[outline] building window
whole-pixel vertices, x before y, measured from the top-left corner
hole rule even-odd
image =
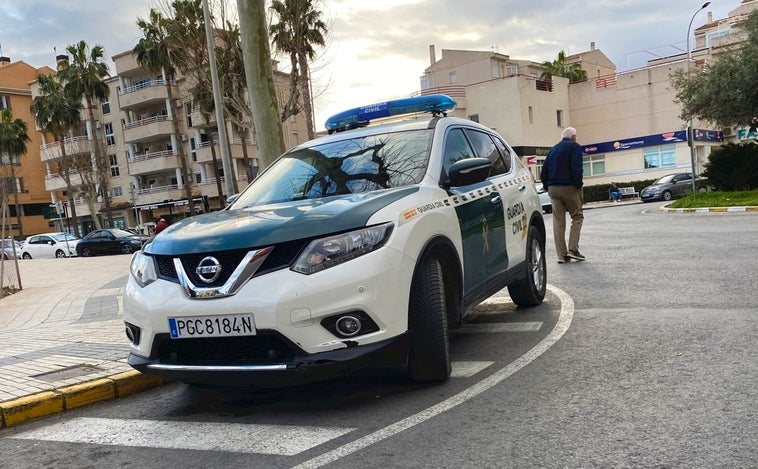
[[[296,132],[292,132],[292,140],[293,146],[297,146],[299,143],[298,139],[299,141],[298,133]]]
[[[202,174],[200,173],[195,173],[195,181],[197,184],[201,184],[203,182],[202,179]]]
[[[109,160],[111,177],[115,177],[120,175],[120,174],[117,157],[115,154],[113,154],[108,156]]]
[[[426,90],[430,88],[430,84],[429,77],[428,75],[423,75],[425,76],[420,77],[420,89],[422,90]]]
[[[15,182],[12,177],[0,177],[0,187],[4,187],[9,193],[22,193],[26,192],[24,186],[23,178],[15,178]]]
[[[104,125],[105,131],[106,144],[110,146],[111,145],[115,145],[115,137],[112,123],[107,123]]]
[[[457,83],[456,71],[455,73],[454,71],[449,73],[449,84],[453,85]]]
[[[530,124],[533,123],[534,123],[533,112],[533,108],[534,107],[530,106],[528,108],[528,120]]]
[[[583,174],[585,177],[592,176],[597,176],[605,174],[605,155],[593,155],[591,156],[585,156],[583,159]]]
[[[676,162],[676,149],[675,145],[667,145],[663,146],[646,148],[643,152],[644,168],[646,169],[650,169],[670,166],[674,166]]]
[[[556,116],[557,126],[559,127],[563,127],[563,111],[561,110],[556,110]]]
[[[122,186],[114,186],[113,188],[112,186],[113,196],[116,197],[122,197],[123,195],[123,191],[121,187]]]
[[[10,96],[6,95],[0,95],[0,110],[9,109],[11,109],[10,100]]]
[[[518,75],[518,66],[516,65],[507,65],[506,68],[506,76],[513,76]]]
[[[109,101],[106,101],[101,103],[102,114],[105,115],[110,113],[110,106]]]
[[[12,165],[15,166],[20,166],[20,155],[10,155],[10,156],[6,153],[2,153],[4,154],[0,154],[0,166],[8,166]]]

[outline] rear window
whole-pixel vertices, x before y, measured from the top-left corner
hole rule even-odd
[[[363,193],[377,190],[407,186],[420,182],[426,170],[432,129],[416,130],[366,136],[327,143],[308,148],[297,149],[285,154],[273,164],[241,194],[231,207],[235,208],[307,199],[314,199],[337,195]]]

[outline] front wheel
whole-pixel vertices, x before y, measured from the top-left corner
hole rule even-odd
[[[32,258],[32,256],[28,253],[23,253],[22,255],[22,259],[27,259],[27,260]]]
[[[91,251],[89,248],[86,247],[81,249],[81,256],[84,257],[90,257],[92,256],[92,252]]]
[[[447,330],[447,313],[442,269],[437,259],[427,258],[417,270],[412,281],[409,309],[409,328],[412,342],[408,360],[408,371],[412,380],[419,382],[444,381],[450,376],[451,368]]]
[[[134,251],[133,247],[130,245],[127,244],[122,246],[122,253],[125,254],[132,254]]]
[[[66,256],[65,252],[61,250],[57,250],[55,253],[55,257],[58,258],[65,258]]]
[[[525,274],[523,279],[508,285],[509,294],[514,303],[518,306],[526,307],[535,306],[541,304],[544,299],[546,290],[546,270],[545,247],[544,239],[540,235],[539,230],[534,226],[530,226],[527,238],[525,265]]]
[[[669,191],[664,191],[662,195],[664,201],[671,201],[673,197],[671,192]]]

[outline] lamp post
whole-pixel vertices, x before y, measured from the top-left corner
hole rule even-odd
[[[688,142],[690,150],[692,181],[692,191],[693,199],[696,198],[696,164],[694,142],[693,116],[690,112],[688,128]],[[688,26],[686,41],[687,51],[687,79],[689,84],[690,78],[691,59],[690,38],[690,33],[691,27],[696,15],[701,11],[709,6],[711,2],[705,2],[692,16]]]

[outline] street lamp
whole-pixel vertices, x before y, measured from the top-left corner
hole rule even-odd
[[[694,141],[693,116],[691,112],[689,117],[688,140],[690,150],[692,181],[692,188],[693,200],[696,196],[696,167]],[[689,23],[688,27],[686,40],[687,52],[687,81],[690,81],[691,56],[690,41],[690,33],[691,27],[696,15],[701,11],[709,6],[711,2],[705,2],[693,15]]]

